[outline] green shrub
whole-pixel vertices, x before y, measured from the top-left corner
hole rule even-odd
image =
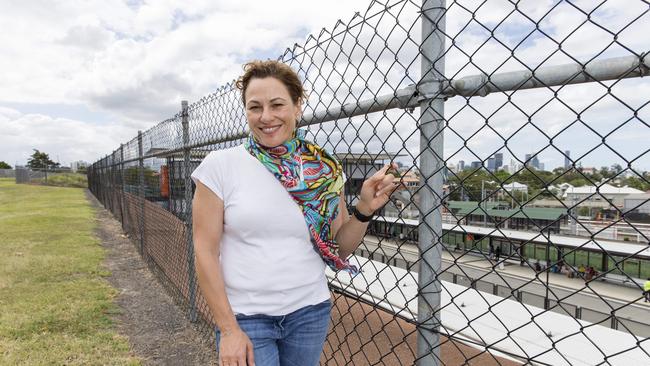
[[[87,176],[83,174],[71,173],[63,173],[59,174],[48,176],[46,183],[45,178],[37,179],[32,181],[33,183],[51,186],[70,187],[86,188],[88,185],[87,180]]]

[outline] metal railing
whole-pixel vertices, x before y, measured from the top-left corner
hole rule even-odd
[[[578,361],[571,352],[582,352],[585,363],[625,363],[627,356],[650,363],[650,349],[646,345],[647,330],[632,317],[617,315],[642,305],[639,285],[636,297],[614,303],[595,282],[610,273],[629,278],[626,266],[650,264],[647,234],[624,208],[594,190],[613,217],[605,227],[580,226],[581,242],[568,249],[550,241],[550,229],[578,216],[580,205],[590,199],[565,201],[548,187],[564,183],[601,187],[606,184],[628,184],[650,191],[649,113],[648,82],[650,41],[643,35],[650,26],[650,4],[643,0],[626,2],[624,7],[611,0],[595,4],[571,1],[539,2],[373,1],[367,10],[288,49],[279,59],[297,70],[309,92],[300,126],[308,130],[308,138],[340,156],[347,173],[346,203],[351,206],[357,199],[355,188],[380,165],[391,160],[400,163],[405,176],[413,172],[421,182],[400,193],[405,201],[391,210],[416,222],[415,228],[385,220],[394,237],[380,238],[372,253],[380,253],[390,265],[370,271],[371,261],[355,281],[364,280],[368,288],[349,287],[347,274],[334,274],[330,286],[335,292],[390,315],[379,324],[366,312],[350,330],[344,318],[357,316],[346,300],[336,299],[334,324],[325,347],[331,351],[320,360],[326,364],[408,364],[429,365],[487,362],[493,363],[572,364]],[[192,104],[183,103],[178,114],[143,132],[88,168],[89,186],[94,195],[119,219],[149,265],[187,310],[189,321],[198,322],[208,337],[212,337],[212,316],[197,288],[194,270],[191,225],[192,182],[188,176],[208,152],[239,145],[248,132],[239,93],[232,82]],[[489,233],[470,239],[503,247],[506,257],[532,269],[532,257],[577,270],[584,249],[588,264],[598,270],[596,277],[568,294],[554,291],[547,274],[535,271],[520,284],[496,283],[503,275],[492,265],[479,277],[467,275],[468,254],[488,256],[463,245],[460,251],[444,251],[445,237],[453,230],[463,232],[466,217],[483,214]],[[638,234],[637,245],[601,242],[602,231],[623,224]],[[533,228],[531,239],[512,240],[504,233],[503,225],[518,220]],[[507,217],[492,216],[496,192],[485,192],[482,186],[487,179],[499,188],[499,197],[510,210]],[[560,217],[529,210],[537,199],[556,201],[564,212]],[[474,211],[463,214],[446,209],[451,201],[476,200]],[[588,291],[607,311],[594,311],[574,303]],[[605,177],[586,172],[587,165],[599,163],[621,167]],[[496,315],[499,305],[515,308],[512,294],[519,304],[517,322]],[[411,276],[417,287],[415,292],[401,291],[398,276]],[[408,239],[418,243],[418,256],[413,263],[405,259]],[[538,295],[523,289],[532,284],[546,289],[541,308]],[[533,348],[518,331],[539,331]],[[507,191],[516,182],[529,185],[525,195]],[[483,312],[471,313],[465,302],[470,293],[476,306]],[[620,331],[619,348],[611,348],[612,333],[602,333]],[[560,166],[552,171],[541,168],[538,159]],[[398,243],[395,251],[382,250],[382,241]],[[460,160],[473,161],[464,169],[449,168]],[[397,281],[379,282],[385,272],[393,273]],[[357,253],[370,252],[366,238]],[[511,157],[508,169],[503,166],[504,153]],[[443,253],[455,269],[443,264]],[[485,315],[495,315],[493,323],[485,321]],[[461,326],[449,322],[465,317]],[[643,209],[650,199],[631,209]],[[489,335],[491,325],[502,330]],[[566,335],[553,326],[572,330]],[[545,316],[561,312],[563,318]]]

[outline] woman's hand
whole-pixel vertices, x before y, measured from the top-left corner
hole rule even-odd
[[[356,206],[357,210],[362,214],[368,216],[372,214],[387,203],[390,198],[390,195],[396,190],[399,185],[399,178],[387,172],[390,169],[397,170],[397,166],[394,162],[386,165],[372,176],[363,182],[360,194],[360,199]]]
[[[221,333],[219,349],[219,366],[255,366],[254,357],[253,344],[245,333],[239,328],[231,330],[225,331]]]

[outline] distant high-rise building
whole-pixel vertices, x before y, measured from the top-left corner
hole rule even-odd
[[[538,167],[537,169],[542,171],[546,170],[543,168],[545,168],[545,164],[543,163],[538,163]]]
[[[565,151],[564,168],[566,170],[567,170],[571,167],[570,152],[571,151],[567,150]]]
[[[495,161],[495,170],[497,170],[503,166],[503,153],[497,153],[494,155]]]
[[[532,167],[536,169],[540,170],[540,163],[537,154],[526,154],[525,157],[525,166]]]
[[[540,163],[538,158],[536,154],[532,159],[531,164],[535,169],[541,170],[540,167]]]
[[[508,166],[508,173],[513,174],[516,170],[517,166],[519,165],[518,161],[517,161],[513,158],[510,159],[510,163]]]
[[[471,169],[477,169],[481,168],[482,164],[481,161],[473,161],[471,164]]]
[[[465,168],[465,162],[462,160],[460,160],[458,164],[458,166],[457,170],[460,172],[464,170]]]
[[[487,162],[488,168],[489,171],[494,172],[496,169],[496,160],[494,157],[490,157]]]

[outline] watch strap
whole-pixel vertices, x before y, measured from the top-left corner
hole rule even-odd
[[[358,211],[358,210],[355,205],[352,210],[353,214],[357,220],[364,223],[368,222],[374,217],[374,213],[368,216],[365,215]]]

